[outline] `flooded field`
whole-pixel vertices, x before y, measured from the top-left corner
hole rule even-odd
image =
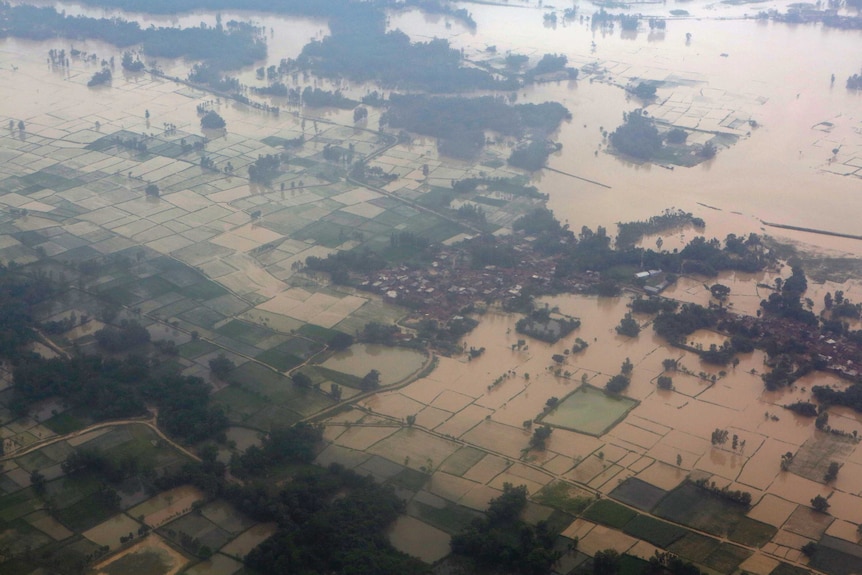
[[[636,402],[626,397],[613,397],[600,390],[588,385],[584,385],[560,401],[554,409],[540,419],[542,423],[553,425],[592,435],[602,435],[609,430],[611,426],[625,416],[629,410],[636,406]]]
[[[304,261],[361,245],[387,246],[393,234],[406,230],[445,244],[463,238],[460,227],[414,206],[432,188],[468,176],[507,177],[520,174],[503,162],[514,142],[503,139],[490,146],[482,164],[441,158],[429,137],[390,146],[370,129],[354,125],[350,111],[298,108],[277,117],[155,76],[119,74],[105,91],[85,88],[96,66],[80,59],[61,72],[44,63],[48,49],[71,47],[66,39],[35,42],[0,39],[0,123],[22,120],[27,130],[0,130],[1,262],[128,257],[128,270],[107,268],[88,288],[115,299],[130,317],[146,317],[152,338],[174,342],[183,372],[208,377],[208,362],[225,349],[237,365],[232,382],[214,382],[214,398],[236,425],[227,434],[239,450],[259,442],[259,431],[301,420],[335,403],[333,386],[354,384],[372,370],[380,371],[380,385],[406,384],[361,400],[356,409],[325,421],[328,446],[317,462],[336,462],[385,482],[418,474],[426,480],[388,535],[394,546],[431,564],[447,555],[449,536],[509,483],[526,485],[532,497],[554,481],[577,482],[590,496],[611,494],[634,478],[651,494],[691,495],[690,476],[751,493],[753,506],[731,526],[776,537],[760,554],[736,563],[766,575],[782,559],[804,564],[798,538],[829,534],[854,544],[862,506],[862,449],[850,438],[838,440],[783,407],[809,398],[813,385],[846,386],[838,377],[813,372],[780,392],[766,392],[759,375],[767,369],[763,352],[743,353],[734,367],[714,366],[654,335],[648,316],[635,317],[643,331],[636,337],[620,336],[614,328],[629,310],[630,295],[608,298],[563,295],[540,300],[582,322],[573,334],[552,345],[516,333],[517,315],[491,309],[461,343],[486,350],[479,358],[441,357],[433,372],[421,372],[431,358],[412,350],[357,343],[315,365],[336,332],[355,334],[368,322],[392,323],[407,312],[368,294],[332,285],[326,277],[298,271]],[[537,61],[543,53],[562,53],[582,71],[578,80],[532,85],[512,95],[519,102],[560,101],[574,116],[553,136],[563,147],[531,178],[557,216],[572,228],[605,226],[613,236],[618,222],[648,218],[673,205],[706,220],[704,232],[686,228],[660,234],[666,249],[681,248],[692,236],[763,233],[827,255],[862,255],[862,241],[771,227],[771,223],[856,235],[862,204],[862,110],[859,95],[844,89],[843,79],[858,71],[858,32],[753,20],[756,11],[789,6],[783,1],[737,5],[685,2],[690,17],[668,18],[666,30],[632,33],[592,28],[578,20],[545,26],[542,9],[465,3],[478,24],[474,32],[449,19],[412,11],[390,15],[389,24],[416,39],[446,37],[469,58],[488,61],[513,51]],[[81,532],[93,544],[113,547],[139,523],[195,533],[224,554],[191,568],[190,573],[234,573],[242,556],[275,532],[273,524],[256,525],[230,508],[208,503],[200,516],[187,513],[204,494],[179,486]],[[608,152],[606,133],[622,123],[622,114],[642,106],[662,124],[690,129],[697,143],[717,134],[723,143],[716,158],[691,168],[632,163]],[[664,294],[681,302],[712,303],[709,283],[729,286],[728,308],[754,316],[784,269],[754,274],[724,273],[715,278],[683,277]],[[223,19],[251,20],[269,29],[267,66],[295,56],[309,40],[329,33],[325,21],[225,11]],[[102,429],[4,467],[0,485],[6,493],[28,488],[31,469],[42,468],[53,482],[67,450],[90,441],[106,450],[131,439]],[[177,573],[190,561],[154,534],[95,568],[100,573]],[[48,404],[37,418],[10,419],[2,428],[5,450],[21,449],[80,423]],[[350,145],[362,156],[379,153],[369,164],[397,177],[380,190],[357,187],[322,158],[332,143]],[[580,519],[566,530],[587,554],[609,547],[647,557],[654,547],[627,531]],[[250,184],[241,173],[260,155],[281,152],[278,142],[301,137],[306,141],[271,188]],[[203,168],[198,155],[176,153],[180,141],[201,137],[196,105],[213,105],[229,124],[225,134],[208,134],[207,151],[217,168]],[[32,527],[60,541],[72,532],[39,512],[35,498],[0,509],[4,521],[25,517]],[[88,317],[61,337],[86,342],[105,325],[81,302],[69,302],[45,318]],[[812,496],[829,496],[837,522],[801,536]],[[168,17],[123,14],[145,25],[213,25],[215,13],[198,12]],[[540,420],[555,427],[544,449],[531,449],[529,423],[544,413],[550,397],[561,401]],[[819,313],[825,292],[840,289],[858,299],[859,282],[809,284],[812,309]],[[630,386],[616,399],[600,391],[626,359],[633,364]],[[832,407],[830,423],[849,435],[862,433],[862,415]],[[141,134],[160,152],[140,156],[112,143],[111,137]],[[657,83],[657,100],[643,104],[621,88],[641,79]],[[687,337],[690,347],[722,346],[725,336],[700,329]],[[487,206],[488,219],[508,226],[523,206]],[[121,52],[101,42],[75,41],[75,47],[109,58]],[[53,4],[71,14],[109,16],[117,13],[64,2]],[[666,358],[679,362],[669,390],[657,386]],[[293,370],[306,369],[315,388],[301,390],[288,379]],[[185,78],[190,62],[159,61],[165,73]],[[644,4],[643,14],[665,17],[678,5]],[[842,466],[836,482],[823,482],[823,471],[833,460]],[[248,85],[262,85],[252,66],[237,75]],[[707,565],[710,558],[688,555],[695,544],[678,543],[684,557]],[[374,88],[335,82],[351,96]],[[159,184],[159,198],[146,197],[142,190],[148,182]],[[571,353],[577,337],[589,346]],[[372,108],[368,125],[375,125],[380,113]],[[784,471],[781,457],[797,454]]]

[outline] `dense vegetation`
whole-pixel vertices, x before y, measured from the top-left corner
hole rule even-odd
[[[645,115],[641,109],[624,114],[624,123],[611,133],[610,138],[611,143],[619,152],[641,160],[649,160],[655,156],[662,146],[662,139],[653,120]]]
[[[551,568],[560,556],[560,552],[554,550],[556,535],[543,520],[533,527],[522,522],[520,517],[526,506],[527,495],[525,486],[514,487],[506,482],[502,495],[491,501],[485,517],[474,521],[468,528],[452,537],[451,546],[453,553],[469,558],[480,572],[513,572],[528,575],[543,575],[550,572]]]
[[[522,137],[528,134],[540,136],[553,132],[564,119],[571,118],[568,110],[559,103],[526,104],[510,105],[502,98],[488,96],[476,98],[450,97],[437,97],[422,95],[403,95],[391,94],[389,102],[389,107],[381,120],[391,127],[438,138],[441,152],[458,157],[472,157],[485,145],[485,130],[495,132],[505,136]]]
[[[158,423],[169,434],[190,442],[223,437],[229,422],[221,409],[209,405],[209,385],[200,378],[180,375],[156,369],[149,359],[135,355],[124,359],[106,359],[94,356],[76,356],[69,358],[44,359],[39,356],[28,356],[20,359],[14,370],[12,407],[19,413],[25,413],[34,402],[51,397],[59,397],[70,407],[84,409],[95,421],[145,415],[147,403],[155,405],[159,408]]]
[[[59,36],[75,39],[94,38],[122,47],[142,45],[144,53],[151,57],[163,57],[170,58],[185,57],[203,61],[218,62],[220,69],[233,69],[252,64],[266,56],[266,45],[258,39],[256,30],[248,24],[232,22],[225,27],[163,28],[150,27],[142,29],[137,23],[115,18],[110,19],[104,18],[99,19],[82,16],[67,16],[57,12],[54,8],[19,5],[0,4],[0,21],[5,22],[0,36],[20,37],[35,40],[45,40]]]

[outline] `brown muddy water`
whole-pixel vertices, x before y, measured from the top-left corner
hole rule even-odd
[[[549,169],[533,175],[533,183],[550,196],[549,207],[573,228],[604,226],[613,234],[616,222],[647,218],[674,206],[706,219],[706,236],[760,232],[810,245],[816,250],[862,255],[862,241],[764,227],[763,221],[857,235],[862,202],[862,97],[843,88],[846,77],[859,71],[859,32],[758,22],[742,17],[770,7],[787,8],[784,1],[741,6],[690,2],[642,6],[643,12],[662,17],[678,6],[690,11],[692,18],[670,20],[663,34],[593,31],[579,21],[545,28],[541,9],[467,4],[479,26],[474,33],[444,19],[411,12],[392,16],[389,23],[416,38],[447,37],[470,57],[489,58],[486,48],[528,54],[535,63],[545,52],[563,53],[583,71],[578,81],[534,85],[517,93],[518,102],[562,101],[574,115],[555,136],[564,148],[550,159],[551,168],[604,184],[600,186]],[[549,475],[576,478],[605,493],[630,474],[668,490],[678,484],[690,470],[715,476],[717,482],[769,495],[753,515],[779,525],[795,504],[806,504],[815,493],[833,493],[833,488],[780,471],[780,454],[797,451],[814,432],[813,422],[784,410],[781,406],[809,398],[811,385],[839,383],[817,374],[782,392],[766,393],[758,374],[767,369],[759,352],[742,356],[739,367],[722,369],[702,364],[695,355],[671,347],[653,334],[648,318],[637,318],[645,328],[637,338],[620,337],[613,329],[626,312],[629,297],[598,299],[575,295],[542,300],[583,321],[580,329],[554,345],[527,339],[527,348],[518,350],[514,316],[490,312],[463,342],[487,350],[476,360],[442,358],[433,373],[403,388],[366,400],[366,407],[398,419],[417,414],[417,425],[497,454],[462,476],[485,489],[519,456],[543,467]],[[0,127],[10,118],[22,118],[46,135],[58,138],[99,120],[104,128],[156,131],[163,121],[197,133],[196,105],[211,96],[167,82],[117,74],[111,89],[88,90],[84,84],[97,67],[75,60],[69,72],[52,71],[44,61],[49,48],[70,48],[69,41],[32,42],[7,39],[0,41]],[[637,79],[661,80],[657,101],[646,108],[655,116],[696,130],[695,141],[713,130],[735,135],[738,141],[698,167],[673,169],[633,163],[609,154],[601,129],[611,131],[622,122],[622,114],[641,106],[619,87]],[[544,454],[524,452],[531,433],[521,426],[541,414],[549,397],[563,398],[584,381],[601,388],[627,357],[635,366],[627,396],[640,402],[622,422],[598,438],[557,428]],[[221,18],[251,19],[270,29],[268,65],[298,54],[304,42],[327,33],[326,22],[226,11]],[[300,120],[285,113],[278,119],[230,102],[218,106],[233,135],[256,140],[275,134],[298,134]],[[375,367],[389,384],[418,369],[423,358],[356,348],[351,356],[333,356],[331,366],[361,376]],[[346,447],[390,453],[422,453],[423,432],[393,435],[395,428],[355,427],[337,438]],[[753,314],[774,278],[784,270],[756,275],[725,274],[715,280],[732,287],[728,306]],[[855,478],[862,476],[862,451],[855,448],[834,491],[844,519],[858,522],[862,506]],[[159,524],[200,497],[194,492],[175,492],[171,501],[155,498],[141,509],[150,524]],[[667,293],[681,300],[707,304],[710,295],[703,281],[684,279]],[[143,25],[215,23],[215,13],[196,13],[163,19],[134,14]],[[249,258],[243,272],[270,297],[287,286],[268,276]],[[656,389],[664,358],[678,359],[693,375],[673,374],[674,391]],[[243,239],[251,248],[271,238],[227,227],[220,230],[228,244]],[[423,530],[403,520],[393,536],[408,551]],[[745,441],[744,449],[710,445],[710,435],[718,427]],[[831,420],[841,429],[862,431],[860,416],[838,409]],[[82,41],[73,44],[107,59],[122,52],[100,42]],[[566,355],[558,376],[552,356],[569,350],[578,336],[590,344],[584,352]],[[681,230],[666,233],[666,248],[680,246],[697,232]],[[350,112],[303,110],[350,125]],[[184,78],[189,62],[159,62],[167,72]],[[67,13],[101,16],[106,12],[63,3]],[[837,284],[811,288],[817,312],[824,292],[843,288]],[[714,334],[698,333],[692,338],[703,345],[722,342]],[[246,195],[246,189],[225,191],[225,203]],[[253,66],[240,74],[244,82],[255,83]],[[358,93],[370,87],[335,83]],[[145,109],[153,112],[153,128],[144,119]]]

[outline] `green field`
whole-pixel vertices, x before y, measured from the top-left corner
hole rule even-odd
[[[538,418],[541,423],[595,436],[603,435],[624,418],[627,413],[637,405],[639,401],[623,396],[606,394],[604,391],[590,385],[584,384],[561,400],[554,409]]]
[[[698,563],[704,563],[707,558],[711,554],[719,547],[719,541],[713,538],[701,535],[693,532],[689,532],[683,537],[668,547],[669,551],[687,560]]]
[[[729,501],[721,496],[690,482],[684,482],[664,498],[654,510],[655,515],[719,536],[727,536],[734,531],[739,523],[744,519],[747,508],[737,503]]]
[[[644,515],[638,515],[624,526],[623,531],[628,534],[648,542],[654,545],[665,549],[688,533],[687,529]]]
[[[603,524],[617,529],[621,529],[636,517],[636,512],[620,504],[608,499],[602,499],[595,502],[591,505],[582,513],[582,517],[588,520]]]
[[[708,567],[722,573],[732,573],[740,564],[751,556],[752,552],[746,549],[731,544],[723,543],[705,559],[704,564]]]
[[[728,537],[736,543],[753,546],[760,547],[770,541],[777,531],[776,527],[745,517],[743,517],[735,527]]]
[[[650,511],[668,492],[636,478],[628,478],[616,487],[609,495],[615,499],[644,511]]]
[[[593,498],[590,494],[579,489],[565,482],[559,481],[555,481],[544,486],[533,498],[536,501],[572,515],[579,515],[593,502]]]

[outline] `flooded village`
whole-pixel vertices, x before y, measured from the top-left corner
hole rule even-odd
[[[223,2],[92,2],[0,3],[0,574],[457,573],[851,575],[862,572],[862,250],[856,216],[862,212],[862,95],[852,78],[860,72],[858,1],[799,6],[785,1],[632,3],[448,2]]]

